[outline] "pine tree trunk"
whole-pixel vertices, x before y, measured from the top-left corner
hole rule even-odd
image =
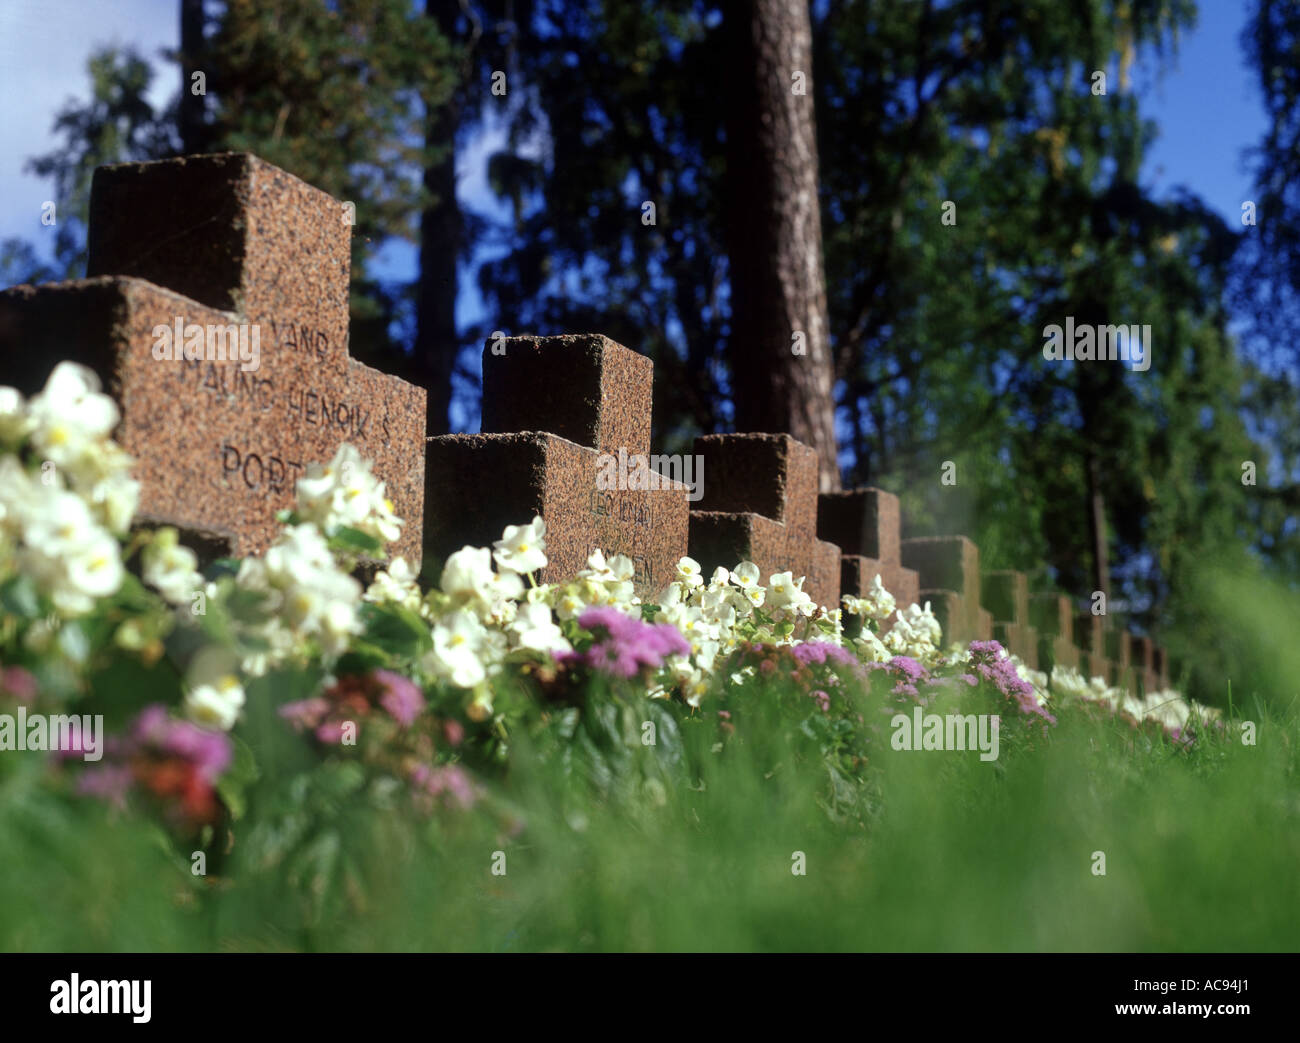
[[[1089,534],[1092,553],[1094,591],[1103,591],[1108,601],[1110,597],[1110,585],[1105,505],[1104,494],[1101,487],[1100,464],[1096,454],[1089,454],[1087,461],[1087,471],[1089,503]]]
[[[180,0],[180,61],[182,76],[181,91],[178,108],[178,129],[184,155],[206,152],[206,129],[204,123],[204,95],[194,95],[192,77],[203,54],[204,34],[204,19],[203,0]]]
[[[427,434],[441,434],[450,431],[449,411],[453,372],[459,347],[455,319],[457,287],[457,259],[462,243],[462,222],[455,190],[455,137],[460,115],[459,97],[454,95],[446,104],[437,108],[428,121],[426,140],[428,147],[444,149],[440,159],[424,169],[423,187],[436,201],[422,212],[420,222],[420,267],[416,297],[417,327],[413,363],[414,376],[427,390]],[[459,6],[454,0],[427,0],[426,12],[448,39],[453,38]]]
[[[830,350],[818,191],[818,162],[812,86],[812,36],[808,7],[804,0],[739,0],[725,8],[724,32],[729,45],[725,69],[728,88],[726,170],[727,228],[732,319],[728,350],[737,431],[786,432],[819,450],[822,490],[840,488],[834,423],[833,366]]]

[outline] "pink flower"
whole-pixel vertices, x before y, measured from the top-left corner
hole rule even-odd
[[[24,668],[15,666],[0,669],[0,692],[24,703],[30,703],[34,701],[37,694],[37,682],[33,674]]]
[[[382,693],[379,698],[380,705],[399,723],[405,727],[410,726],[425,706],[425,700],[419,688],[411,680],[393,672],[385,670],[375,670],[372,675],[373,679],[382,686]]]

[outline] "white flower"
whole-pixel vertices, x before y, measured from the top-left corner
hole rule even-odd
[[[106,533],[102,533],[79,548],[77,552],[66,559],[66,584],[60,586],[53,594],[56,605],[60,603],[60,594],[69,595],[75,599],[105,597],[117,591],[124,577],[118,541]],[[84,610],[88,610],[91,606],[85,603]]]
[[[462,601],[475,600],[488,600],[491,596],[496,580],[492,567],[490,552],[485,548],[475,548],[468,545],[450,555],[446,561],[440,579],[440,588],[447,594]]]
[[[880,640],[875,633],[864,628],[861,634],[855,641],[855,647],[860,657],[871,662],[887,662],[891,657],[890,652]]]
[[[746,561],[738,564],[731,574],[731,580],[741,588],[747,590],[758,585],[761,574],[758,566],[751,562]]]
[[[179,544],[178,532],[172,528],[165,528],[158,531],[142,553],[142,575],[145,582],[157,589],[169,603],[176,605],[188,603],[195,592],[201,589],[203,581],[197,570],[197,557],[193,551]]]
[[[621,583],[630,583],[635,577],[635,565],[632,559],[626,555],[616,554],[609,562],[609,570],[615,580]]]
[[[0,388],[0,441],[11,443],[21,442],[29,433],[34,425],[29,415],[23,396],[14,388],[5,386]]]
[[[872,583],[862,601],[861,608],[870,618],[881,620],[888,619],[895,611],[897,607],[896,599],[885,589],[880,574],[876,574]]]
[[[341,655],[347,648],[352,637],[363,630],[352,600],[329,600],[319,618],[319,635],[323,652],[330,657]]]
[[[676,573],[679,581],[687,588],[695,588],[703,585],[702,568],[696,560],[688,556],[683,556],[676,565]]]
[[[487,635],[482,623],[471,613],[462,609],[451,613],[432,629],[433,649],[426,655],[426,663],[435,674],[462,688],[472,688],[486,679],[486,668],[479,654]]]
[[[285,529],[265,554],[264,561],[269,581],[274,585],[307,584],[320,572],[333,572],[336,568],[332,554],[324,537],[314,523],[305,523]]]
[[[32,500],[26,505],[23,541],[29,548],[55,558],[74,551],[77,547],[86,543],[100,530],[83,499],[56,486],[46,486],[42,483],[31,483]]]
[[[199,685],[188,691],[183,701],[184,711],[194,722],[206,727],[227,731],[233,727],[245,702],[245,693],[236,676],[227,674],[210,684]]]
[[[600,580],[616,578],[601,549],[596,547],[587,558],[587,568],[577,573],[577,578],[590,578]]]
[[[331,535],[340,527],[354,528],[386,543],[400,538],[402,521],[393,514],[393,505],[385,496],[385,484],[377,479],[372,472],[373,461],[363,457],[353,445],[344,442],[328,464],[313,463],[309,465],[306,475],[298,480],[296,487],[299,514],[306,520],[318,525],[323,532]]]
[[[76,363],[63,361],[54,368],[43,390],[30,401],[29,413],[33,428],[31,435],[33,444],[41,454],[61,467],[73,467],[92,444],[106,439],[119,422],[120,414],[112,399],[100,393],[100,380],[93,371]]]
[[[553,620],[550,609],[543,604],[529,603],[521,606],[508,629],[517,647],[524,648],[546,653],[553,652],[566,652],[571,650],[571,646]]]
[[[771,575],[769,579],[768,592],[768,604],[774,608],[784,608],[793,613],[804,615],[811,615],[815,608],[809,595],[803,592],[802,587],[804,579],[794,580],[791,572],[788,571]]]
[[[422,600],[415,571],[401,555],[392,559],[385,570],[378,571],[363,596],[364,600],[375,603],[388,602],[412,609],[418,609]]]
[[[89,492],[88,499],[95,507],[100,520],[114,533],[123,534],[128,531],[138,505],[141,486],[139,482],[124,475],[118,475],[97,481]]]
[[[502,539],[494,543],[494,557],[499,568],[522,574],[530,573],[545,567],[548,562],[544,550],[545,522],[537,515],[529,525],[521,526],[510,525],[505,528]]]

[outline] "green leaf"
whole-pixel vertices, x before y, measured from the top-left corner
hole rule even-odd
[[[415,612],[400,606],[367,604],[363,608],[362,615],[366,628],[364,638],[365,642],[393,656],[401,658],[414,658],[433,645],[429,625]]]
[[[0,585],[0,604],[6,613],[29,619],[37,617],[40,613],[39,597],[34,583],[29,576],[17,575]]]
[[[233,819],[238,820],[244,815],[247,807],[247,790],[260,776],[253,751],[243,740],[236,736],[230,736],[233,749],[233,757],[230,765],[218,781],[217,788],[218,794],[229,809]]]
[[[344,549],[375,557],[383,557],[384,544],[381,540],[360,530],[346,526],[341,526],[332,533],[330,540],[331,544],[340,546]]]

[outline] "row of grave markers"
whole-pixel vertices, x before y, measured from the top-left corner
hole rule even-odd
[[[1169,664],[1150,640],[1103,628],[1103,617],[1075,615],[1068,597],[1030,594],[1022,572],[980,572],[978,547],[963,536],[902,539],[898,498],[877,488],[819,495],[817,454],[788,435],[728,434],[696,438],[693,453],[704,462],[698,490],[667,479],[650,488],[608,488],[596,479],[603,454],[649,457],[653,369],[651,360],[600,335],[499,339],[483,352],[482,434],[425,437],[425,391],[354,361],[347,351],[351,220],[343,204],[252,155],[230,153],[100,168],[93,179],[87,279],[0,292],[0,382],[36,392],[57,362],[70,358],[96,369],[123,411],[117,438],[137,461],[143,523],[175,525],[222,552],[242,555],[264,551],[276,531],[275,513],[293,502],[295,482],[311,461],[327,461],[344,441],[371,458],[406,526],[393,552],[414,561],[493,541],[505,527],[541,515],[548,525],[546,582],[572,577],[595,547],[632,557],[638,593],[654,597],[673,577],[677,560],[688,553],[708,570],[752,559],[766,575],[787,570],[806,577],[804,589],[818,604],[837,606],[841,593],[864,594],[877,573],[901,605],[930,601],[949,641],[996,638],[1036,669],[1063,662],[1133,690],[1167,687]],[[158,351],[161,330],[223,331],[202,341],[204,358]],[[259,351],[232,358],[221,335],[256,329]]]

